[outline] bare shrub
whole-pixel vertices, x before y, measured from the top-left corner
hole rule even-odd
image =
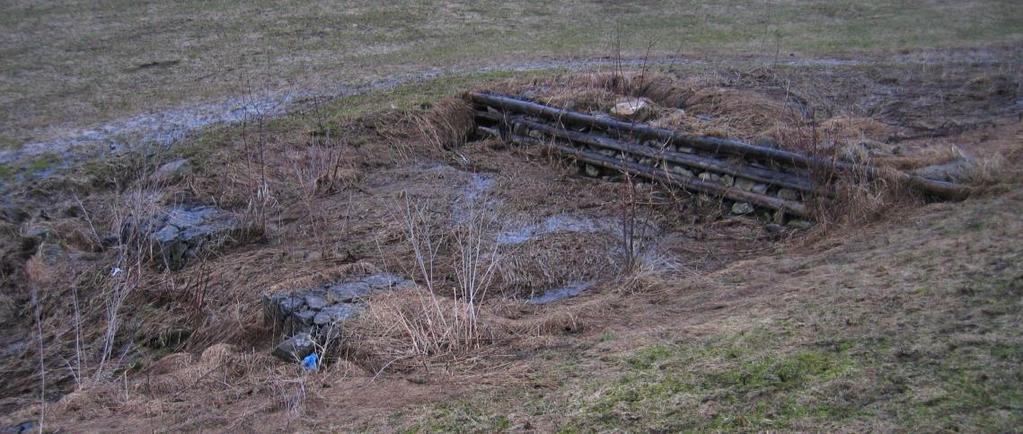
[[[95,372],[96,377],[106,375],[107,365],[113,353],[118,331],[121,325],[120,310],[127,299],[138,287],[144,277],[146,264],[154,257],[153,245],[147,232],[150,222],[158,209],[154,194],[140,186],[126,191],[115,198],[112,214],[113,229],[120,234],[113,249],[116,254],[114,263],[110,268],[102,298],[105,302],[105,328],[101,340],[102,344]]]
[[[467,218],[460,219],[453,231],[439,231],[427,217],[429,211],[422,204],[405,194],[402,217],[406,239],[412,249],[422,285],[412,289],[374,296],[368,303],[366,311],[349,328],[357,337],[359,350],[371,357],[384,357],[388,362],[374,368],[380,372],[396,361],[417,356],[433,356],[459,354],[478,349],[491,340],[492,336],[481,310],[501,256],[493,239],[494,221],[486,207],[470,207]],[[441,296],[449,279],[440,275],[450,269],[455,284],[450,287],[450,297]],[[441,251],[452,251],[451,264],[441,255]]]
[[[327,132],[327,136],[307,145],[289,160],[291,171],[297,187],[304,198],[311,198],[318,195],[334,193],[352,185],[358,180],[355,170],[345,166],[344,151],[340,141],[333,138]]]

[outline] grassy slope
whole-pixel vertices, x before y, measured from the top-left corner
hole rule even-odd
[[[928,47],[954,47],[1019,42],[1023,25],[1023,10],[1010,0],[937,1],[812,1],[804,0],[687,2],[681,1],[598,2],[586,1],[556,2],[518,1],[455,2],[297,1],[231,2],[220,0],[171,2],[67,1],[43,4],[26,1],[3,3],[0,17],[0,145],[12,146],[47,135],[47,129],[87,125],[108,119],[201,100],[287,88],[329,90],[331,83],[362,80],[435,66],[485,64],[503,61],[520,62],[545,56],[596,56],[612,54],[611,36],[620,28],[622,49],[629,54],[643,54],[652,41],[657,52],[791,53],[818,54]]]
[[[650,296],[652,302],[635,311],[623,312],[619,323],[586,333],[564,350],[551,350],[532,365],[524,386],[469,395],[457,401],[392,414],[386,422],[415,431],[453,430],[458,431],[536,428],[569,432],[608,430],[671,432],[683,430],[811,430],[1010,431],[1021,427],[1023,410],[1023,335],[1019,327],[1023,312],[1018,301],[1023,287],[1023,226],[1015,214],[1023,204],[1023,194],[1016,192],[1007,196],[974,199],[962,204],[935,204],[911,212],[902,222],[883,224],[795,253],[774,255],[735,265],[699,283],[679,283],[668,293]]]

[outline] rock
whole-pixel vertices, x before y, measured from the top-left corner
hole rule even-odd
[[[754,181],[744,178],[736,178],[734,181],[734,186],[742,190],[747,191],[751,191],[756,183]]]
[[[698,177],[699,179],[704,181],[717,183],[720,182],[720,176],[709,172],[701,172]]]
[[[769,188],[767,184],[763,184],[757,183],[749,190],[755,193],[762,194],[766,194],[766,193],[768,189]]]
[[[395,275],[386,273],[381,273],[368,276],[362,279],[363,282],[376,290],[393,289],[401,287],[409,287],[414,286],[413,282]]]
[[[961,158],[939,165],[934,165],[916,169],[911,172],[914,174],[926,178],[943,181],[954,182],[962,180],[969,169],[975,164],[975,160],[968,158]]]
[[[163,243],[169,243],[173,241],[179,236],[180,230],[174,226],[169,225],[165,226],[151,236],[157,241]]]
[[[720,176],[720,181],[723,185],[728,186],[732,186],[734,182],[734,177],[728,174]]]
[[[170,183],[181,179],[191,172],[191,167],[186,159],[176,159],[162,165],[152,174],[151,179],[156,182],[161,183]]]
[[[689,147],[687,147],[679,146],[677,149],[678,152],[687,153],[693,153],[693,148]]]
[[[166,224],[182,229],[198,226],[202,224],[216,214],[216,210],[212,208],[202,206],[194,208],[178,208],[172,209],[167,213],[166,220]]]
[[[289,362],[296,362],[300,361],[315,351],[316,345],[310,333],[306,332],[302,332],[294,335],[280,343],[274,350],[272,354],[277,357]]]
[[[799,229],[807,229],[813,226],[811,222],[804,220],[796,219],[788,222],[787,225],[794,228]]]
[[[361,281],[356,281],[332,286],[328,288],[327,293],[328,301],[332,303],[345,302],[352,302],[365,295],[369,294],[371,290],[370,286]]]
[[[282,315],[289,315],[296,312],[303,307],[304,303],[304,299],[296,296],[286,296],[282,297],[278,303],[279,309]]]
[[[317,313],[317,311],[310,309],[305,309],[293,314],[292,316],[298,323],[300,325],[304,327],[311,326]]]
[[[587,176],[594,177],[598,177],[600,174],[600,169],[597,167],[593,165],[589,164],[585,164],[584,167],[584,171]]]
[[[342,303],[329,306],[321,310],[315,317],[313,321],[315,326],[322,326],[334,324],[341,322],[353,317],[359,312],[359,308],[355,304],[347,303]]]
[[[797,201],[801,198],[799,194],[796,190],[785,188],[783,188],[778,191],[777,196],[780,198],[786,200]]]
[[[674,165],[676,166],[670,166],[670,168],[671,172],[682,175],[686,177],[690,177],[690,178],[695,176],[693,172],[681,166],[680,166]]]
[[[643,121],[649,118],[653,113],[653,109],[652,102],[648,99],[642,98],[627,97],[618,100],[615,105],[611,110],[611,114],[620,117],[628,118],[639,121]]]
[[[323,308],[328,304],[325,298],[319,295],[315,294],[309,294],[304,297],[305,304],[311,309],[318,310]]]
[[[362,310],[361,299],[376,292],[416,286],[413,281],[393,274],[379,273],[354,281],[337,283],[286,294],[263,295],[265,321],[288,336],[305,333],[315,342],[324,345],[340,336],[340,330],[335,326],[358,315]]]
[[[183,206],[170,209],[166,213],[143,225],[145,227],[151,228],[149,237],[156,243],[158,252],[162,260],[161,264],[171,270],[183,269],[187,260],[199,249],[223,243],[237,227],[237,221],[229,214],[216,208],[204,206]]]
[[[282,330],[285,335],[292,335],[296,333],[310,329],[314,325],[314,321],[317,311],[309,309],[303,309],[284,318]]]
[[[754,207],[750,203],[744,202],[737,202],[732,205],[731,210],[732,214],[739,215],[744,215],[749,214],[754,212]]]

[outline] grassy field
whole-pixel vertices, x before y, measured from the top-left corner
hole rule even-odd
[[[621,53],[639,57],[646,53],[696,55],[708,54],[786,56],[828,56],[868,52],[893,53],[902,49],[984,46],[1019,43],[1023,34],[1023,10],[1013,0],[847,1],[770,0],[718,1],[590,1],[544,2],[527,0],[470,2],[448,1],[402,1],[385,4],[374,1],[273,1],[239,2],[218,0],[169,2],[87,1],[32,2],[11,0],[0,5],[0,145],[9,147],[47,138],[70,127],[82,127],[128,115],[268,90],[302,89],[330,94],[338,82],[358,82],[436,67],[489,65],[557,57],[598,57]]]

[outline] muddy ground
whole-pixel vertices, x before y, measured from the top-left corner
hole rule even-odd
[[[500,90],[579,110],[605,112],[621,95],[645,96],[658,107],[651,123],[688,132],[723,136],[911,170],[964,158],[975,162],[956,181],[977,185],[982,193],[961,203],[935,203],[870,185],[841,204],[819,203],[818,223],[810,228],[730,215],[723,203],[648,183],[636,183],[637,233],[621,231],[628,184],[583,176],[578,165],[538,150],[479,139],[461,119],[457,100],[430,101],[412,110],[379,108],[369,115],[345,116],[345,99],[311,112],[214,129],[171,148],[88,163],[17,186],[6,198],[2,227],[4,409],[8,426],[27,420],[70,431],[209,430],[605,430],[674,431],[687,429],[888,430],[922,429],[1011,430],[1020,423],[1021,349],[1019,187],[1021,92],[1019,64],[798,65],[746,68],[680,65],[614,73],[551,73],[471,83],[471,87]],[[369,298],[367,313],[346,326],[345,341],[314,374],[268,355],[278,339],[263,321],[260,296],[384,272],[415,279],[420,289]],[[474,218],[499,258],[479,311],[482,328],[471,342],[455,335],[425,351],[396,324],[415,317],[424,288],[432,287],[444,305],[459,306],[459,237]],[[238,228],[208,249],[197,249],[182,269],[171,271],[137,229],[169,208],[202,204],[233,214]],[[428,239],[436,244],[424,274],[414,247]],[[558,290],[575,296],[540,305],[529,301]],[[629,235],[636,240],[636,268],[624,267]],[[118,296],[123,297],[111,340],[107,335]],[[411,220],[420,236],[408,235]]]

